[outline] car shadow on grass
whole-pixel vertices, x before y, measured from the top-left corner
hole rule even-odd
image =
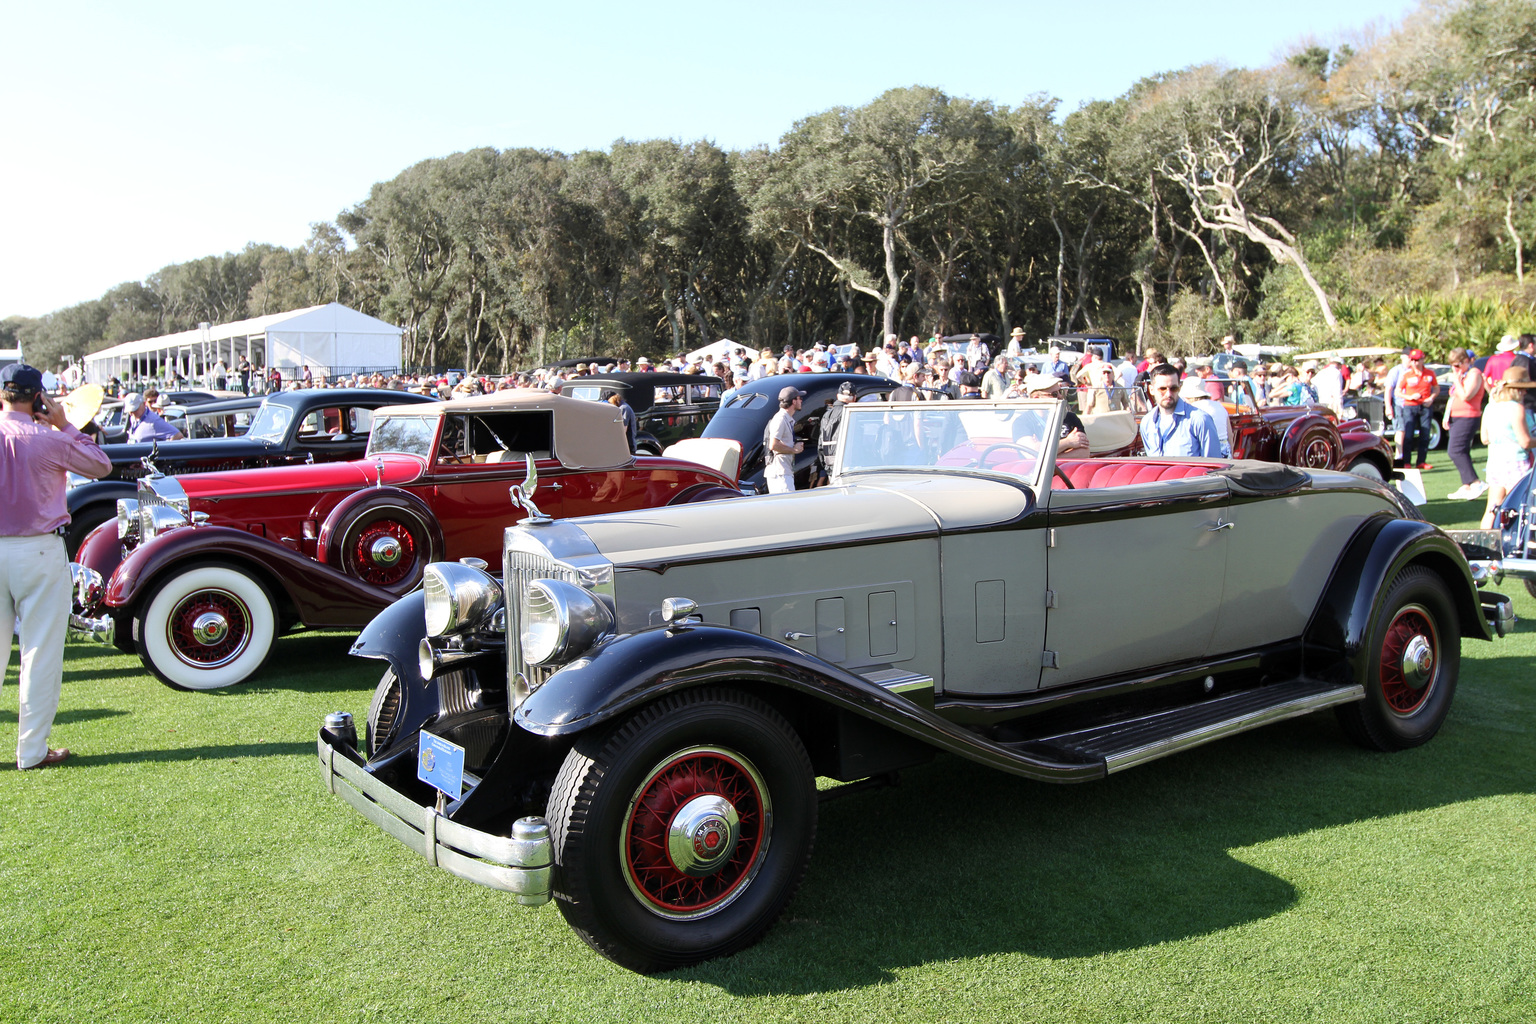
[[[1292,883],[1233,857],[1232,850],[1303,833],[1536,787],[1533,769],[1487,771],[1485,732],[1473,727],[1419,749],[1390,756],[1350,747],[1331,716],[1315,715],[1228,740],[1086,785],[1058,786],[1028,782],[948,755],[904,774],[900,786],[823,803],[816,851],[802,891],[762,943],[736,956],[669,975],[747,995],[825,992],[890,982],[902,968],[940,961],[1018,953],[1050,960],[1087,957],[1187,939],[1268,918],[1292,907],[1300,897]]]
[[[241,744],[207,745],[127,751],[98,754],[73,754],[65,765],[83,768],[125,764],[189,762],[204,760],[228,761],[244,757],[253,758],[284,757],[303,754],[313,755],[316,749],[315,742],[286,742],[260,742]]]

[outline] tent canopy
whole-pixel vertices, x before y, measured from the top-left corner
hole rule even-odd
[[[282,371],[284,378],[300,373],[306,364],[314,375],[334,376],[368,370],[399,371],[401,358],[401,328],[335,302],[121,344],[84,356],[86,380],[100,384],[112,377],[165,378],[173,367],[188,378],[208,376],[221,358],[232,373],[240,356],[246,356],[254,365]]]

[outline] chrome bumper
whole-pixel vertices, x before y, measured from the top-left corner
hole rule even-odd
[[[1511,631],[1517,620],[1511,600],[1507,596],[1493,592],[1481,591],[1479,595],[1482,611],[1491,629],[1501,638]]]
[[[553,865],[552,844],[546,819],[529,817],[514,822],[512,837],[498,836],[468,828],[437,813],[435,809],[416,804],[373,776],[330,742],[327,732],[321,732],[317,743],[323,781],[329,791],[352,805],[359,813],[433,864],[469,881],[512,893],[520,904],[537,907],[551,899]]]
[[[72,607],[68,622],[68,637],[75,639],[92,640],[102,644],[111,645],[115,638],[115,622],[109,614],[94,619],[85,614],[90,608],[100,608],[100,597],[104,590],[104,581],[99,573],[79,563],[71,562]]]

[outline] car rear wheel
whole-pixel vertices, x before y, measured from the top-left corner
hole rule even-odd
[[[1360,458],[1350,464],[1346,471],[1354,475],[1379,482],[1385,482],[1386,478],[1381,469],[1375,463],[1368,459]]]
[[[1369,635],[1370,656],[1362,682],[1366,690],[1364,700],[1339,707],[1337,713],[1342,726],[1353,741],[1371,750],[1394,751],[1421,745],[1434,737],[1449,712],[1459,672],[1459,621],[1440,577],[1426,568],[1411,565],[1394,580]]]
[[[674,694],[644,708],[607,734],[579,739],[560,770],[547,809],[555,848],[557,902],[568,923],[599,953],[630,969],[647,973],[678,968],[733,953],[759,940],[781,914],[803,877],[814,839],[818,806],[808,755],[791,725],[762,701],[730,690],[706,689]]]
[[[203,564],[174,570],[154,588],[144,605],[139,625],[139,652],[146,667],[166,685],[183,690],[207,690],[245,682],[264,664],[274,647],[277,621],[272,599],[263,584],[235,566],[223,564]]]

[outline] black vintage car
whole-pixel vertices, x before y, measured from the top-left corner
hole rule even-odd
[[[829,372],[774,375],[762,378],[726,395],[700,437],[736,439],[742,446],[742,458],[739,477],[742,490],[766,494],[764,448],[764,433],[769,422],[778,410],[777,397],[784,387],[794,387],[806,393],[801,409],[796,415],[795,438],[806,443],[803,452],[795,457],[795,480],[797,489],[806,489],[810,486],[818,449],[820,420],[844,381],[853,381],[861,401],[882,399],[900,386],[899,382],[882,376],[852,373]]]
[[[265,401],[242,436],[192,439],[154,443],[109,444],[103,447],[114,465],[107,477],[93,481],[72,477],[66,505],[72,520],[65,541],[72,556],[86,536],[97,526],[115,516],[117,499],[136,497],[135,481],[146,473],[142,460],[150,456],[157,470],[168,475],[315,462],[360,459],[367,446],[373,410],[383,406],[433,400],[429,397],[405,392],[374,389],[313,389],[272,394]]]
[[[563,382],[555,388],[561,395],[586,400],[605,400],[616,392],[635,413],[638,427],[635,447],[637,454],[660,455],[664,448],[681,440],[700,436],[718,409],[725,385],[719,378],[707,375],[653,372],[630,372],[581,377]]]

